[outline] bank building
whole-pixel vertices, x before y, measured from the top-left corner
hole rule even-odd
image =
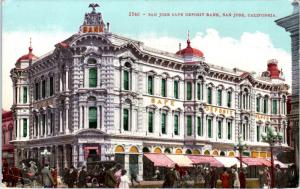
[[[289,133],[286,116],[286,105],[289,86],[285,82],[283,74],[280,70],[275,59],[266,62],[266,71],[259,75],[236,68],[232,69],[222,67],[206,62],[202,51],[195,49],[188,37],[186,47],[171,53],[147,47],[142,42],[115,34],[110,31],[110,24],[103,21],[103,16],[92,7],[92,11],[84,15],[84,21],[78,32],[63,41],[56,44],[54,50],[40,57],[35,56],[30,44],[29,52],[17,60],[11,74],[13,85],[13,101],[14,129],[15,163],[25,158],[38,158],[41,162],[47,158],[51,165],[61,170],[66,166],[72,165],[79,167],[91,160],[115,160],[123,164],[126,170],[135,167],[138,171],[139,178],[143,177],[143,154],[147,152],[159,154],[196,154],[218,156],[235,156],[239,153],[232,148],[240,135],[249,146],[243,155],[253,157],[269,157],[268,144],[261,141],[261,133],[266,131],[266,127],[274,127],[285,135],[282,146],[288,148],[287,141]],[[49,152],[49,158],[41,154],[45,149]]]

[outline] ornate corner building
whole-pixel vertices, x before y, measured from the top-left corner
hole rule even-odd
[[[255,157],[268,157],[268,144],[261,141],[261,133],[266,131],[266,127],[273,127],[285,134],[283,146],[288,148],[287,142],[289,135],[286,114],[286,105],[289,86],[285,82],[282,71],[278,69],[278,63],[274,58],[267,63],[267,70],[260,75],[235,68],[230,69],[206,63],[203,52],[192,47],[191,41],[187,38],[187,46],[174,54],[150,48],[140,42],[110,32],[108,23],[104,23],[102,15],[93,8],[92,12],[85,14],[84,21],[78,32],[67,39],[55,45],[55,49],[40,57],[34,56],[31,46],[28,53],[17,60],[15,68],[11,70],[14,92],[13,112],[16,130],[13,142],[15,146],[15,163],[26,157],[37,158],[41,161],[48,161],[60,170],[66,166],[80,166],[88,161],[114,159],[124,165],[125,169],[137,168],[139,177],[143,176],[143,152],[182,154],[198,154],[222,156],[232,156],[236,155],[232,144],[236,142],[239,135],[249,144],[250,148],[244,155]],[[46,149],[52,154],[48,157],[40,154]]]
[[[282,27],[291,34],[291,40],[292,62],[292,84],[291,105],[291,109],[289,114],[288,115],[288,119],[290,126],[292,128],[294,135],[293,133],[292,140],[292,146],[294,147],[295,151],[295,162],[297,166],[297,167],[299,171],[299,93],[300,95],[299,86],[299,52],[300,54],[299,47],[299,21],[300,13],[299,0],[294,0],[292,4],[294,8],[293,13],[290,15],[275,21],[278,25]]]

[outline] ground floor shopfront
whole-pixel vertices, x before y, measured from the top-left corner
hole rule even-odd
[[[138,138],[134,139],[121,136],[110,136],[95,129],[87,129],[79,132],[74,135],[67,135],[43,138],[35,139],[29,141],[14,143],[15,147],[15,165],[18,165],[21,160],[29,158],[37,159],[42,166],[46,162],[50,164],[51,167],[57,168],[58,172],[61,173],[64,167],[68,167],[73,166],[77,168],[87,164],[88,162],[114,160],[123,165],[126,170],[133,171],[137,174],[139,179],[143,179],[144,165],[145,158],[144,154],[148,153],[161,154],[180,154],[195,155],[218,156],[226,156],[231,157],[238,156],[238,152],[233,150],[233,146],[228,144],[192,143],[176,140],[146,140],[143,138]],[[249,148],[249,150],[244,152],[243,156],[254,157],[271,157],[266,147],[264,148],[258,147],[256,148]]]

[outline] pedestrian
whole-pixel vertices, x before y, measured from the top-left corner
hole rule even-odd
[[[65,167],[63,170],[62,176],[63,182],[64,184],[68,185],[70,176],[70,172],[69,168]]]
[[[298,185],[298,172],[294,163],[291,167],[290,165],[289,174],[288,173],[289,177],[289,187],[297,187]]]
[[[216,184],[217,180],[216,175],[215,168],[211,167],[210,170],[211,181],[210,182],[210,188],[216,188]]]
[[[237,168],[234,168],[234,180],[233,187],[236,188],[240,188],[239,173],[238,175]]]
[[[137,179],[137,170],[135,168],[131,168],[130,170],[131,180],[132,187],[134,187],[134,182],[138,183],[139,185],[140,183]]]
[[[69,174],[69,180],[68,178],[69,182],[67,184],[69,188],[73,188],[76,183],[77,179],[77,171],[73,165],[70,167]]]
[[[282,179],[281,181],[282,177],[282,173],[279,165],[277,164],[275,167],[275,187],[277,188],[281,188],[282,186]]]
[[[230,188],[233,188],[234,187],[233,183],[234,185],[234,167],[231,167],[229,173],[229,184]]]
[[[115,169],[114,177],[115,177],[117,182],[115,188],[119,188],[120,180],[121,182],[122,170],[123,170],[121,165],[120,164],[116,164]]]
[[[239,174],[240,188],[246,188],[246,179],[245,172],[244,168],[241,168]]]
[[[53,178],[54,182],[53,187],[56,188],[57,188],[58,184],[57,177],[57,170],[55,167],[51,169],[51,174]]]
[[[121,174],[119,188],[126,189],[130,188],[129,187],[129,179],[126,173],[128,172],[124,169],[121,170]]]
[[[259,181],[259,188],[263,188],[264,186],[264,172],[263,168],[259,168],[258,175],[259,179],[258,177]]]
[[[206,167],[205,170],[204,176],[204,180],[205,184],[204,182],[204,188],[210,188],[211,178],[209,168]]]
[[[264,187],[262,188],[270,188],[271,184],[271,179],[269,171],[267,167],[266,167],[264,171],[264,175],[263,179],[264,181]]]
[[[225,169],[224,167],[223,172],[220,177],[220,179],[222,183],[222,187],[225,188],[230,188],[229,178],[230,180],[229,175],[226,168]]]
[[[177,177],[176,173],[175,168],[173,168],[169,170],[165,176],[165,178],[164,182],[162,186],[164,188],[172,188],[174,186],[176,179],[177,181]]]
[[[105,172],[104,179],[104,184],[106,188],[115,188],[115,187],[117,183],[117,181],[114,175],[114,170],[117,168],[115,166],[111,167],[112,168],[106,170]]]
[[[86,166],[82,166],[82,167],[79,173],[78,180],[78,185],[77,183],[78,188],[87,188],[87,180],[86,182],[87,175]]]
[[[156,167],[155,172],[153,178],[155,180],[160,180],[160,172],[158,167]]]
[[[49,165],[46,163],[44,167],[41,172],[42,177],[42,181],[44,188],[49,188],[53,187],[54,181],[49,169]]]

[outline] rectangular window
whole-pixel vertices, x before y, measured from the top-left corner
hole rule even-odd
[[[179,89],[179,84],[177,80],[175,80],[174,83],[174,98],[177,99],[179,98],[179,94],[178,87]]]
[[[153,133],[153,112],[149,112],[148,115],[148,131],[149,133]]]
[[[179,119],[178,115],[174,115],[174,134],[177,135],[179,134]]]
[[[28,91],[26,86],[24,87],[23,88],[23,102],[24,104],[27,103],[27,99],[28,93],[27,95]]]
[[[256,134],[257,142],[261,141],[260,140],[260,127],[258,124],[256,127]]]
[[[211,138],[212,138],[212,119],[208,119],[207,121],[208,127],[208,137]]]
[[[123,112],[123,127],[124,131],[128,131],[129,129],[129,110],[128,109],[124,109]]]
[[[230,140],[231,140],[232,126],[231,122],[229,120],[227,123],[227,139]]]
[[[197,100],[200,100],[201,98],[201,84],[199,83],[197,83]]]
[[[153,88],[153,76],[148,76],[148,94],[153,95],[153,91],[154,93]]]
[[[258,96],[256,99],[256,112],[260,112],[260,98]]]
[[[201,117],[198,116],[197,119],[197,132],[198,136],[203,136],[203,130]]]
[[[89,128],[97,128],[97,108],[95,107],[89,107]]]
[[[162,134],[166,134],[166,114],[164,113],[162,113],[161,122],[161,130]]]
[[[54,78],[52,77],[50,77],[50,95],[51,97],[54,93]]]
[[[161,95],[164,97],[166,97],[166,79],[162,79],[161,84]]]
[[[264,101],[264,112],[262,113],[267,114],[268,110],[268,99],[265,98]]]
[[[35,136],[38,136],[38,128],[39,122],[38,121],[38,117],[39,116],[35,115]]]
[[[247,125],[243,124],[243,132],[242,130],[243,135],[243,139],[245,142],[246,138],[246,126]]]
[[[188,115],[190,116],[187,116],[187,136],[191,136],[192,134],[192,116]]]
[[[222,121],[220,120],[218,120],[218,138],[221,139],[222,137]]]
[[[23,137],[27,137],[27,119],[23,119]]]
[[[207,95],[208,95],[207,98],[207,102],[208,104],[212,104],[212,88],[208,88]]]
[[[272,100],[272,114],[275,114],[276,115],[278,111],[277,110],[277,100]]]
[[[9,130],[9,139],[10,141],[13,140],[13,130],[11,130],[13,129]]]
[[[123,84],[124,90],[129,90],[129,72],[127,70],[123,70],[125,71],[122,73],[124,73],[124,77]]]
[[[192,98],[192,83],[191,82],[187,82],[187,100],[191,100]]]
[[[231,107],[232,96],[232,92],[230,91],[228,91],[227,96],[227,107],[231,108],[229,107]]]
[[[46,94],[46,82],[44,79],[42,82],[42,98],[45,98]]]
[[[89,87],[92,87],[93,88],[97,86],[97,69],[95,68],[90,68],[89,71]]]

